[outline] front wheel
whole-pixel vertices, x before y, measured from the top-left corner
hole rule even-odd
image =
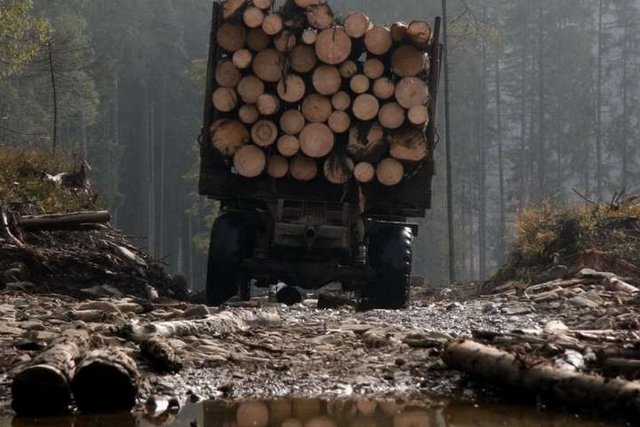
[[[250,279],[242,269],[242,260],[252,256],[256,239],[256,224],[249,216],[241,213],[231,212],[222,215],[215,222],[212,229],[209,252],[206,287],[207,299],[210,305],[219,306],[238,294],[244,300],[249,299]]]
[[[368,255],[368,261],[375,274],[374,278],[370,282],[365,292],[365,297],[367,301],[367,306],[378,309],[402,309],[408,306],[412,264],[412,249],[413,233],[410,227],[388,226],[375,231],[369,236]]]

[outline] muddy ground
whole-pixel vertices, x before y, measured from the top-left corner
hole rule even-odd
[[[447,342],[457,338],[541,334],[551,325],[562,325],[563,330],[618,330],[617,334],[633,340],[635,332],[623,327],[627,319],[636,315],[637,304],[601,289],[596,292],[592,288],[601,286],[578,283],[571,288],[559,286],[564,295],[538,300],[517,290],[508,290],[498,295],[469,297],[469,286],[464,293],[453,287],[415,298],[408,310],[356,312],[352,307],[317,310],[317,300],[312,297],[299,304],[289,307],[270,301],[268,297],[254,298],[251,308],[231,307],[219,309],[165,299],[151,301],[132,298],[100,298],[96,301],[79,301],[67,296],[35,295],[13,291],[0,293],[0,400],[2,413],[10,410],[10,387],[12,375],[27,364],[66,328],[84,328],[90,331],[92,348],[121,348],[137,360],[142,374],[140,404],[153,396],[175,397],[183,402],[197,398],[232,398],[288,396],[303,397],[377,397],[412,398],[429,396],[470,400],[503,399],[506,395],[496,389],[472,382],[463,374],[447,369],[440,357]],[[187,319],[203,319],[222,311],[268,314],[273,321],[250,323],[236,331],[195,336],[181,336],[168,339],[184,366],[180,372],[164,375],[155,374],[139,355],[139,344],[121,334],[124,326]],[[555,348],[557,363],[566,365],[561,348]],[[580,356],[588,363],[590,346]],[[528,396],[533,404],[536,396]]]

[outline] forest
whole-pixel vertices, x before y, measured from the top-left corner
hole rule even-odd
[[[616,192],[640,192],[639,107],[636,101],[640,90],[640,0],[398,0],[392,8],[383,0],[330,0],[333,9],[341,14],[360,8],[378,22],[409,20],[416,16],[432,19],[446,13],[448,35],[443,83],[448,80],[449,96],[440,96],[437,166],[433,209],[421,223],[422,230],[416,244],[416,273],[435,283],[486,279],[507,260],[516,217],[529,206],[548,204],[562,205],[580,199],[607,200]],[[115,224],[196,288],[203,287],[209,228],[218,211],[215,204],[197,196],[198,140],[201,131],[205,65],[213,0],[0,0],[0,147],[45,148],[90,165],[93,185],[99,194],[99,203],[113,212]],[[450,270],[445,162],[445,139],[450,140],[454,259]],[[448,107],[449,134],[444,119]]]

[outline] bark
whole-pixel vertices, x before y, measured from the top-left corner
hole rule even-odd
[[[279,52],[273,49],[267,49],[257,54],[253,62],[252,67],[254,74],[263,81],[272,83],[280,81],[283,76],[284,56]]]
[[[23,216],[18,219],[18,224],[22,229],[29,230],[54,230],[86,224],[99,224],[111,222],[111,214],[107,211],[97,211],[95,212],[82,212],[59,214],[55,214],[31,216]]]
[[[268,163],[267,171],[269,176],[273,178],[282,178],[286,176],[289,170],[289,164],[287,159],[279,155],[275,155],[269,158]]]
[[[139,381],[139,374],[136,362],[123,351],[115,350],[99,350],[88,354],[78,366],[74,374],[72,385],[73,393],[79,409],[84,412],[102,412],[131,410],[135,406],[138,393]]]
[[[283,22],[282,18],[279,14],[274,13],[267,15],[264,19],[262,24],[262,28],[265,33],[270,36],[274,36],[280,33],[283,29]]]
[[[378,120],[381,125],[385,128],[390,129],[397,129],[401,127],[404,123],[406,119],[406,110],[402,108],[399,104],[392,102],[383,105],[380,109],[378,116]]]
[[[368,121],[374,119],[378,114],[380,106],[378,100],[373,95],[367,94],[362,94],[357,97],[354,101],[353,106],[353,113],[355,117],[363,121]]]
[[[69,412],[72,401],[71,380],[77,361],[85,350],[89,348],[89,337],[87,331],[71,329],[63,332],[60,337],[53,341],[48,350],[37,356],[29,366],[17,373],[12,382],[12,408],[20,416],[46,416],[63,414]]]
[[[349,84],[352,92],[356,94],[362,94],[366,93],[369,89],[371,84],[369,79],[366,75],[362,74],[355,74],[351,79]]]
[[[246,43],[250,50],[254,52],[261,52],[267,49],[270,43],[270,39],[268,35],[260,28],[256,28],[249,31],[246,37]]]
[[[239,82],[241,78],[241,74],[239,70],[233,62],[228,60],[218,62],[215,72],[215,76],[217,84],[220,86],[228,88],[232,88],[236,87]],[[249,52],[244,50],[239,50],[234,55],[234,59],[236,54],[242,55],[241,52]],[[251,59],[251,55],[249,53],[249,60]]]
[[[213,104],[216,110],[223,112],[231,112],[237,107],[238,103],[238,98],[236,92],[233,88],[221,87],[217,88],[213,95]]]
[[[344,111],[337,110],[332,112],[328,120],[328,124],[332,131],[338,134],[347,132],[351,126],[351,119],[348,113]]]
[[[267,147],[273,144],[276,140],[278,136],[278,131],[277,127],[273,121],[267,120],[260,120],[254,124],[251,129],[251,136],[252,140],[257,146],[262,147]]]
[[[385,186],[394,186],[400,183],[404,176],[404,168],[402,164],[397,160],[388,158],[381,161],[378,165],[376,171],[376,175],[380,183]]]
[[[289,110],[284,112],[281,116],[280,121],[280,128],[288,135],[298,135],[303,129],[306,122],[301,112],[297,110]]]
[[[339,91],[342,85],[342,81],[341,76],[337,67],[328,65],[321,65],[314,71],[312,80],[315,90],[322,95],[332,95]]]
[[[295,136],[287,135],[283,135],[285,136],[280,137],[277,143],[278,152],[282,155],[286,157],[292,157],[299,153],[300,149],[300,144],[298,140]]]
[[[299,181],[311,181],[317,176],[318,170],[317,164],[315,160],[307,157],[301,156],[297,156],[291,161],[290,168],[290,172],[293,178]]]
[[[228,23],[223,24],[218,30],[217,35],[217,40],[219,47],[228,52],[232,53],[243,48],[247,38],[245,27],[242,24]]]
[[[180,359],[171,345],[167,341],[167,340],[160,337],[151,336],[140,343],[140,355],[154,372],[161,374],[166,374],[178,372],[182,369],[183,365]]]
[[[368,16],[360,12],[355,12],[348,15],[345,19],[345,30],[350,37],[354,39],[358,39],[363,38],[370,26],[370,20]]]
[[[250,139],[250,135],[245,125],[238,121],[227,119],[220,119],[213,123],[210,130],[212,146],[225,156],[231,156],[241,147],[248,143]]]
[[[237,87],[237,91],[242,101],[247,104],[253,104],[257,103],[259,96],[265,92],[265,86],[264,82],[257,77],[253,75],[247,75],[241,79]]]
[[[449,367],[465,372],[528,394],[534,393],[554,398],[561,402],[583,406],[592,405],[599,407],[613,406],[617,409],[630,411],[636,416],[640,414],[640,384],[617,379],[611,379],[564,370],[540,363],[528,363],[519,357],[503,351],[471,341],[460,341],[449,345],[443,357]]]
[[[311,123],[306,125],[300,134],[300,143],[302,152],[306,155],[313,158],[319,158],[328,155],[333,149],[335,142],[335,136],[329,127],[321,123]]]
[[[244,11],[243,18],[243,22],[247,27],[252,29],[261,27],[265,19],[264,12],[260,9],[256,7],[249,7]]]
[[[337,27],[324,30],[319,33],[315,44],[316,54],[319,59],[323,62],[330,65],[337,65],[343,63],[351,55],[352,47],[352,42],[343,27]]]
[[[409,127],[392,132],[388,135],[390,146],[390,153],[392,157],[398,160],[409,162],[419,162],[425,159],[429,154],[428,145],[425,134],[422,128]]]
[[[254,145],[245,145],[236,152],[234,156],[234,167],[240,175],[246,178],[254,178],[260,175],[264,172],[266,165],[266,157],[262,149]]]
[[[289,55],[290,66],[292,70],[298,73],[304,74],[309,72],[313,70],[317,63],[317,58],[313,47],[306,45],[298,45],[293,49]]]
[[[331,28],[334,24],[334,14],[330,6],[326,3],[320,3],[315,5],[311,5],[307,10],[306,14],[308,22],[310,26],[319,30],[325,30]]]
[[[424,81],[415,77],[408,77],[400,80],[396,86],[395,92],[395,96],[399,104],[406,109],[410,109],[414,107],[427,104],[429,98],[428,87]]]
[[[406,35],[408,39],[412,41],[415,46],[422,49],[427,49],[429,46],[431,40],[432,32],[431,26],[425,21],[412,21],[408,26]]]
[[[225,0],[222,5],[223,17],[224,21],[230,21],[239,19],[242,15],[243,12],[249,4],[249,0]]]
[[[318,94],[311,94],[304,99],[301,109],[303,115],[308,122],[315,123],[325,123],[328,119],[332,112],[332,107],[329,98]]]
[[[258,98],[256,106],[259,112],[264,116],[270,116],[275,114],[279,111],[280,107],[280,102],[276,95],[268,94],[263,94]]]
[[[331,102],[334,109],[341,111],[346,111],[350,107],[351,103],[351,99],[348,93],[343,91],[340,91],[335,93],[332,97]]]
[[[385,71],[385,67],[384,63],[380,60],[376,58],[368,58],[363,67],[363,71],[366,76],[371,80],[375,80],[383,76]]]
[[[251,125],[253,124],[259,119],[260,113],[255,105],[251,104],[246,104],[241,106],[238,112],[238,117],[244,124]]]
[[[375,177],[375,169],[373,165],[369,163],[365,162],[361,162],[356,165],[354,171],[354,176],[358,182],[363,183],[368,183],[372,181]]]
[[[410,45],[403,45],[395,50],[392,56],[391,63],[394,73],[401,77],[415,77],[425,72],[428,63],[425,53]]]
[[[365,46],[368,52],[374,55],[385,55],[391,48],[393,44],[393,39],[391,38],[391,34],[388,28],[381,26],[373,26],[365,33],[364,42]]]
[[[354,162],[347,155],[332,154],[324,163],[324,177],[331,183],[337,185],[342,185],[348,182],[353,176]]]
[[[392,98],[395,94],[396,85],[387,77],[383,77],[376,80],[373,86],[373,92],[376,97],[382,100],[386,100]]]
[[[300,101],[304,96],[306,92],[306,87],[305,83],[301,77],[297,75],[293,74],[289,74],[283,79],[279,81],[277,88],[278,96],[283,100],[289,103],[296,103]]]

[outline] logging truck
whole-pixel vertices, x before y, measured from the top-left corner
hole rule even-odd
[[[408,220],[424,217],[430,207],[436,137],[435,118],[442,46],[439,41],[440,19],[380,26],[359,11],[337,20],[329,5],[318,0],[288,0],[277,12],[272,0],[214,0],[207,74],[201,152],[200,194],[221,202],[221,213],[212,227],[206,288],[209,303],[219,306],[235,296],[248,300],[251,286],[266,287],[279,283],[312,291],[331,283],[340,283],[344,289],[356,292],[363,307],[399,309],[408,303],[412,257],[412,242],[419,229]]]

